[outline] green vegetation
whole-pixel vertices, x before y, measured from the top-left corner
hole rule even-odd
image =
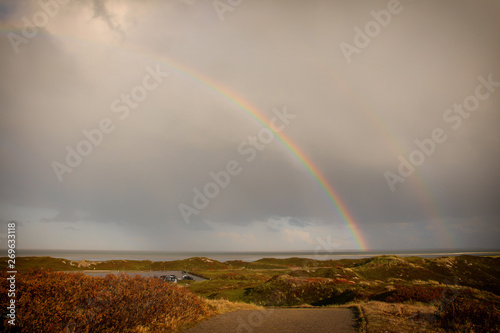
[[[374,258],[330,261],[305,260],[297,258],[283,259],[263,259],[253,263],[237,262],[226,262],[230,269],[214,270],[201,270],[197,273],[211,280],[192,284],[188,288],[199,295],[212,299],[225,299],[235,301],[252,303],[264,306],[356,306],[363,315],[363,321],[371,331],[399,332],[403,327],[407,331],[418,331],[422,329],[429,332],[462,331],[475,332],[499,332],[500,287],[500,258],[467,256],[434,258],[430,259],[415,257],[379,256]],[[472,312],[473,305],[477,307]]]
[[[276,275],[271,279],[260,285],[246,290],[245,297],[246,301],[252,301],[259,305],[268,306],[290,306],[307,304],[314,305],[326,299],[339,296],[342,292],[337,287],[337,282],[329,279],[317,278],[309,278],[303,279],[285,275],[283,276]]]
[[[48,257],[16,257],[16,267],[18,271],[24,271],[32,268],[36,268],[41,267],[58,271],[75,271],[82,270],[85,268],[79,268],[77,264],[71,264],[71,261],[64,259]],[[8,257],[1,257],[1,262],[7,265]]]
[[[423,327],[430,332],[454,331],[487,332],[498,331],[500,301],[500,258],[468,256],[425,258],[415,257],[381,256],[363,259],[349,259],[324,261],[296,258],[279,259],[267,258],[252,262],[236,261],[220,262],[202,257],[166,262],[119,260],[101,262],[73,261],[44,257],[19,257],[16,263],[19,271],[25,272],[31,267],[44,267],[63,271],[86,270],[185,270],[209,280],[199,282],[183,281],[177,286],[162,282],[173,288],[182,289],[202,297],[204,304],[229,304],[228,309],[235,309],[242,306],[230,302],[242,302],[252,308],[253,304],[264,306],[355,306],[362,322],[372,331],[392,331],[389,325],[394,325],[396,333],[402,326],[412,332],[414,326]],[[169,309],[163,309],[164,313],[169,313]]]
[[[18,271],[24,271],[32,268],[41,267],[61,271],[107,270],[132,271],[147,271],[152,270],[156,271],[163,270],[190,270],[194,271],[204,269],[223,269],[229,266],[225,264],[205,257],[196,257],[182,260],[154,262],[149,260],[111,260],[102,262],[98,261],[90,261],[86,260],[74,261],[66,259],[47,257],[16,257],[16,267]],[[0,257],[1,262],[7,263],[7,257]]]

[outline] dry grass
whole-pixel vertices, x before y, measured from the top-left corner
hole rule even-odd
[[[218,314],[222,314],[235,311],[242,310],[261,310],[265,308],[253,304],[245,303],[233,302],[221,299],[215,300],[206,300],[209,306]]]
[[[366,322],[368,332],[373,333],[379,333],[422,332],[430,332],[441,333],[445,331],[433,324],[436,307],[428,305],[415,305],[394,303],[390,304],[382,302],[371,301],[367,303],[355,304],[361,308]]]
[[[261,310],[265,308],[251,304],[235,302],[219,299],[221,300],[206,300],[209,310],[204,316],[202,316],[192,313],[187,312],[185,318],[197,318],[192,321],[183,321],[175,320],[167,317],[165,323],[165,327],[168,327],[168,331],[164,332],[178,332],[189,328],[197,324],[201,321],[211,318],[211,317],[239,310]],[[136,327],[136,333],[155,333],[157,332],[146,327]]]

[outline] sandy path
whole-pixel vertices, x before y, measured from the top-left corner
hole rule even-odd
[[[230,332],[241,333],[272,333],[295,333],[293,332],[307,333],[311,332],[318,333],[324,332],[347,333],[353,333],[358,332],[355,323],[355,317],[352,311],[348,309],[312,309],[306,308],[282,309],[250,310],[243,310],[229,313],[208,319],[189,329],[181,332],[184,333]]]

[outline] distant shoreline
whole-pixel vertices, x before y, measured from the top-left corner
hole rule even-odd
[[[368,251],[364,252],[358,251],[318,252],[224,252],[170,252],[148,251],[86,251],[64,250],[19,250],[18,256],[51,257],[77,261],[81,260],[96,261],[119,260],[137,260],[164,261],[170,261],[188,259],[194,257],[205,257],[222,262],[237,260],[252,262],[264,258],[270,258],[283,259],[295,257],[306,259],[325,260],[354,259],[368,258],[381,255],[395,255],[403,257],[416,256],[427,258],[446,256],[473,255],[478,256],[500,256],[500,250],[426,250],[404,251]]]

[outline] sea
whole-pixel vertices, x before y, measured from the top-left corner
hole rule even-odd
[[[112,251],[90,250],[25,250],[19,249],[16,256],[47,256],[55,258],[60,258],[77,261],[83,260],[94,261],[119,260],[139,260],[162,261],[170,261],[186,259],[194,257],[204,257],[221,262],[236,260],[241,260],[246,262],[250,262],[265,258],[290,258],[294,257],[306,259],[326,260],[353,259],[367,258],[380,255],[395,255],[404,257],[413,256],[428,258],[444,256],[474,255],[477,256],[500,256],[500,250],[428,250],[396,251],[392,250],[378,251],[356,251],[322,252],[314,251],[292,252],[174,252],[152,251]]]

